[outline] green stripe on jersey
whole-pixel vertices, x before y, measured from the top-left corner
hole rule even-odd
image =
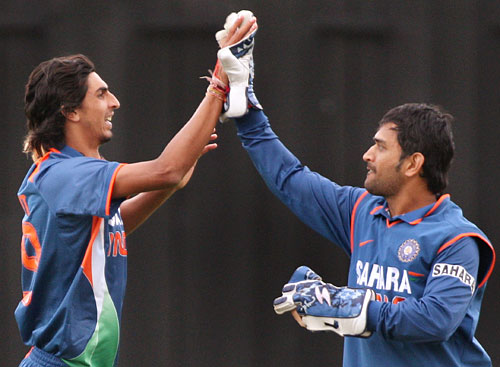
[[[106,292],[103,302],[103,308],[95,330],[84,351],[78,357],[68,360],[63,361],[71,367],[113,367],[118,349],[119,339],[119,322],[116,310],[112,300],[108,292]]]

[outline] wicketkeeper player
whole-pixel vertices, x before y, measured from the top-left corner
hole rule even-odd
[[[217,55],[229,77],[231,100],[245,99],[242,106],[229,116],[235,118],[239,138],[269,189],[306,224],[345,250],[350,259],[348,287],[339,287],[323,282],[320,276],[306,266],[299,267],[274,302],[274,309],[279,314],[292,311],[301,325],[312,331],[333,331],[344,337],[344,367],[372,366],[411,367],[491,366],[491,360],[474,336],[486,285],[495,263],[495,252],[486,235],[462,215],[462,211],[445,192],[447,175],[454,152],[451,125],[453,116],[432,105],[412,103],[393,108],[381,119],[372,145],[363,156],[368,171],[363,188],[341,186],[304,166],[282,143],[270,127],[269,121],[255,97],[252,83],[254,75],[252,54],[255,40],[254,36],[244,49],[222,48]],[[245,83],[246,88],[231,89],[233,83]]]

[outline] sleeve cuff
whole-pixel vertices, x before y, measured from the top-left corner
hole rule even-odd
[[[268,125],[268,118],[262,110],[250,109],[248,113],[241,117],[235,119],[236,125],[238,132],[243,133],[254,129],[257,127],[264,127]]]

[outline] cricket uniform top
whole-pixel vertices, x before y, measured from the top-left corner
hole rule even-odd
[[[118,352],[119,327],[126,282],[127,256],[124,227],[118,207],[123,200],[112,200],[111,196],[116,175],[122,164],[86,157],[66,145],[60,150],[52,149],[35,163],[28,172],[18,192],[18,197],[25,213],[22,223],[23,234],[21,244],[23,298],[14,312],[24,344],[37,348],[27,359],[48,355],[47,361],[57,358],[62,365],[107,367],[115,364]],[[39,360],[40,365],[59,365]]]
[[[341,186],[302,166],[298,159],[286,149],[272,130],[264,113],[252,109],[246,116],[236,119],[239,137],[257,169],[272,192],[306,224],[345,250],[350,258],[348,286],[358,288],[372,288],[376,293],[377,301],[369,303],[368,316],[368,328],[374,332],[370,338],[345,337],[344,346],[344,366],[355,367],[362,366],[421,367],[448,366],[491,366],[491,360],[474,336],[478,321],[485,286],[494,266],[495,252],[487,237],[473,224],[463,217],[461,209],[451,201],[449,195],[442,195],[435,203],[397,217],[391,217],[384,197],[370,195],[365,189],[348,186]]]

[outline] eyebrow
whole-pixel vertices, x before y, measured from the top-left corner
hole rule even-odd
[[[377,138],[374,137],[373,140],[375,143],[383,145],[386,145],[386,141],[381,139]]]
[[[99,94],[101,92],[106,92],[110,89],[107,87],[101,87],[97,89],[95,93],[95,94]]]

